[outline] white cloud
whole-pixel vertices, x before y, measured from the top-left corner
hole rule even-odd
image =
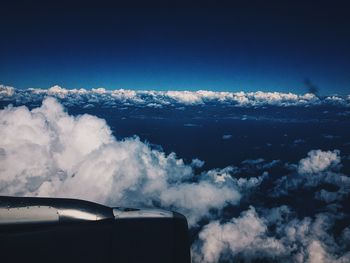
[[[343,239],[337,243],[330,231],[334,223],[332,216],[325,214],[321,214],[315,215],[314,219],[307,217],[300,220],[294,217],[292,211],[285,206],[270,209],[266,209],[260,216],[252,206],[238,217],[234,218],[227,222],[213,221],[206,225],[199,234],[199,238],[195,243],[192,249],[193,258],[195,262],[220,262],[222,259],[230,262],[254,262],[257,260],[267,260],[267,262],[288,262],[333,263],[348,262],[350,258],[350,253],[346,251],[342,243],[347,240],[347,228],[343,233]]]
[[[203,103],[203,96],[202,96],[196,92],[186,91],[168,91],[163,94],[167,97],[173,99],[177,102],[185,104],[199,104]]]
[[[0,85],[0,99],[13,96],[15,91],[16,90],[12,87],[3,85]]]
[[[201,105],[206,103],[213,102],[228,104],[238,107],[257,107],[270,105],[279,106],[308,106],[326,104],[344,106],[349,106],[350,102],[348,98],[344,97],[334,96],[322,98],[309,93],[301,95],[291,93],[275,92],[264,92],[260,91],[254,92],[218,92],[202,90],[196,91],[175,91],[133,90],[120,89],[112,90],[107,90],[103,88],[98,88],[90,90],[80,89],[66,89],[57,85],[47,89],[33,89],[21,90],[6,86],[0,85],[0,98],[14,97],[17,101],[42,100],[45,95],[54,96],[62,100],[68,101],[76,105],[85,104],[87,99],[88,102],[105,103],[110,104],[110,102],[131,103],[151,107],[165,105],[179,104],[188,105]]]
[[[305,159],[300,160],[298,167],[298,172],[301,174],[310,173],[308,174],[313,174],[317,173],[322,172],[330,168],[330,167],[338,165],[340,162],[340,155],[339,157],[340,152],[338,150],[330,151],[313,150],[308,153],[308,157],[304,158]]]
[[[65,97],[70,91],[61,87],[57,85],[54,86],[47,90],[47,94],[50,95],[54,95],[56,94],[61,97]]]
[[[282,244],[276,239],[267,237],[267,226],[263,220],[258,216],[254,208],[250,206],[250,209],[242,213],[240,217],[234,218],[230,221],[222,224],[218,221],[212,222],[205,226],[199,235],[199,239],[195,245],[192,253],[196,262],[219,262],[222,257],[225,258],[231,259],[239,255],[243,257],[247,261],[255,258],[268,257],[284,254],[285,250]]]
[[[52,196],[73,197],[86,199],[111,205],[151,206],[155,203],[167,208],[172,208],[184,213],[192,226],[202,217],[210,216],[210,209],[221,209],[228,204],[236,204],[240,201],[239,183],[229,176],[225,179],[231,183],[224,184],[217,182],[213,174],[204,173],[200,175],[195,175],[192,166],[200,167],[204,163],[195,159],[191,165],[187,165],[173,153],[169,155],[157,150],[152,149],[136,137],[118,141],[111,135],[111,131],[104,120],[87,114],[75,117],[69,116],[54,98],[46,98],[41,107],[30,111],[26,107],[8,108],[0,111],[0,147],[1,151],[0,160],[0,193],[7,195]],[[219,178],[221,172],[215,172]]]
[[[309,189],[317,187],[321,187],[326,184],[330,184],[336,186],[338,189],[331,192],[324,189],[321,189],[314,193],[314,197],[319,200],[329,203],[342,200],[350,193],[350,177],[339,172],[339,170],[342,166],[339,150],[328,151],[316,150],[311,150],[305,158],[301,159],[297,165],[289,165],[289,168],[293,170],[290,174],[281,177],[274,182],[275,186],[273,190],[272,196],[276,196],[285,195],[291,192],[305,189]]]

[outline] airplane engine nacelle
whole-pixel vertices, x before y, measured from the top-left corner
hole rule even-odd
[[[93,262],[105,263],[110,262],[185,262],[190,262],[190,255],[187,220],[184,216],[179,213],[156,209],[112,208],[86,201],[73,199],[20,197],[0,197],[0,255],[2,263],[9,262],[82,262],[86,263]]]

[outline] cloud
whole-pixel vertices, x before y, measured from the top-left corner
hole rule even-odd
[[[215,102],[238,107],[252,107],[275,106],[285,107],[292,106],[305,106],[334,105],[347,107],[350,105],[350,101],[348,97],[333,96],[325,97],[317,97],[315,94],[309,93],[301,95],[291,93],[275,92],[264,92],[260,91],[254,92],[218,92],[202,90],[196,91],[165,91],[143,90],[127,90],[123,89],[109,90],[102,88],[98,88],[89,90],[83,89],[66,89],[57,85],[47,89],[42,89],[32,88],[24,90],[14,88],[0,85],[0,98],[13,99],[20,103],[42,101],[46,95],[57,97],[66,105],[87,105],[102,104],[111,107],[117,103],[126,104],[133,104],[148,107],[153,107],[160,108],[166,105],[202,105]]]
[[[218,262],[223,259],[233,260],[235,257],[239,257],[250,260],[255,258],[272,257],[272,259],[276,255],[284,254],[285,250],[282,244],[277,239],[266,237],[267,231],[267,226],[261,218],[257,214],[253,206],[249,209],[243,212],[238,218],[234,218],[230,221],[222,224],[218,221],[211,222],[210,224],[206,225],[200,233],[198,241],[194,246],[193,256],[196,262]]]
[[[336,139],[340,138],[340,136],[328,134],[323,134],[322,137],[326,139],[333,140],[331,139]]]
[[[335,201],[339,199],[341,199],[341,193],[339,192],[331,192],[324,189],[319,190],[321,191],[315,193],[315,198],[319,200],[321,200],[327,203],[330,203]]]
[[[113,206],[160,207],[181,212],[187,216],[194,236],[192,252],[194,262],[214,262],[225,261],[252,262],[256,261],[277,262],[350,262],[350,230],[348,210],[344,209],[348,204],[350,189],[350,177],[343,173],[340,150],[312,150],[298,162],[290,164],[277,160],[267,161],[262,158],[246,160],[237,165],[203,171],[204,162],[195,158],[188,165],[174,153],[167,154],[141,141],[138,136],[116,140],[105,120],[86,114],[75,116],[69,115],[58,101],[61,95],[65,99],[69,96],[71,104],[85,102],[80,106],[99,103],[110,106],[115,102],[109,91],[102,89],[92,91],[76,90],[67,92],[59,87],[53,87],[50,92],[56,97],[45,98],[49,91],[29,91],[43,100],[42,105],[29,110],[26,106],[16,107],[10,106],[0,111],[0,195],[50,196],[81,198]],[[128,101],[141,93],[118,92],[119,100]],[[161,105],[165,99],[156,92],[150,94],[146,91],[139,99],[145,100],[144,96],[154,96]],[[13,96],[23,99],[28,91],[13,90]],[[210,96],[223,95],[201,92],[205,104]],[[293,100],[294,96],[289,95],[285,99]]]
[[[330,231],[334,224],[334,220],[331,216],[324,213],[316,215],[314,219],[307,217],[300,220],[294,217],[291,210],[285,206],[264,210],[260,216],[252,205],[248,210],[242,212],[239,217],[234,218],[227,222],[213,221],[204,227],[199,236],[192,249],[192,254],[195,262],[218,262],[222,261],[237,262],[254,262],[258,261],[269,262],[310,262],[325,263],[348,262],[350,258],[350,253],[346,251],[341,241],[336,241]],[[343,231],[343,239],[346,240],[348,236],[348,228]]]
[[[315,198],[327,202],[343,199],[350,191],[350,177],[339,172],[341,165],[340,151],[338,150],[329,151],[315,150],[311,150],[305,158],[301,159],[297,165],[289,165],[289,169],[291,169],[291,173],[281,177],[274,182],[275,185],[272,196],[286,195],[290,192],[305,188],[313,188],[320,187],[326,184],[334,185],[338,188],[335,193],[322,189],[318,192],[315,193]]]
[[[191,165],[191,166],[196,168],[200,168],[204,166],[205,162],[197,158],[196,158],[192,160]]]
[[[198,127],[199,125],[191,123],[185,123],[184,126],[187,127]]]
[[[232,138],[232,135],[230,134],[226,134],[222,136],[223,141],[224,140],[227,140]]]
[[[164,93],[164,97],[166,97],[170,98],[179,103],[191,105],[194,104],[202,104],[203,102],[203,96],[202,96],[198,93],[193,92],[189,91],[168,91]]]
[[[294,145],[298,145],[306,143],[305,142],[305,140],[301,139],[295,139],[293,142]]]
[[[330,151],[313,150],[308,153],[308,157],[304,158],[305,159],[300,160],[298,167],[298,171],[301,175],[306,173],[311,174],[319,173],[339,164],[340,162],[340,155],[339,157],[340,152],[338,150]]]
[[[2,85],[0,85],[0,99],[3,99],[8,97],[12,97],[14,95],[15,89],[13,87]]]
[[[138,137],[127,138],[118,142],[113,136],[110,129],[104,120],[87,114],[74,117],[67,114],[59,103],[54,98],[46,98],[41,107],[30,110],[25,107],[10,107],[0,111],[0,147],[1,151],[0,160],[0,192],[6,195],[49,196],[76,197],[112,205],[151,206],[155,204],[163,207],[177,210],[186,214],[192,226],[203,217],[210,217],[210,209],[220,210],[228,204],[238,204],[241,197],[240,190],[243,186],[247,188],[254,187],[257,183],[243,182],[247,179],[238,180],[229,176],[225,170],[208,171],[201,174],[195,174],[192,167],[201,167],[204,163],[197,159],[193,160],[192,165],[187,165],[173,153],[166,156],[164,152],[153,149],[148,145],[140,141]]]

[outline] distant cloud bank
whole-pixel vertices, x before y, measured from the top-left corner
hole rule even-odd
[[[200,105],[208,103],[220,103],[240,107],[248,107],[279,106],[283,107],[292,106],[301,106],[334,105],[347,107],[350,106],[350,95],[346,96],[335,96],[319,97],[311,93],[300,95],[291,93],[273,92],[263,92],[259,91],[255,92],[217,92],[204,90],[194,91],[165,91],[143,90],[126,90],[122,89],[114,90],[107,90],[103,88],[99,88],[90,90],[82,89],[66,89],[59,86],[54,86],[48,89],[42,89],[32,88],[24,90],[2,85],[0,85],[0,100],[13,100],[20,104],[23,103],[41,101],[47,96],[52,96],[62,101],[66,105],[71,105],[84,106],[90,108],[97,104],[107,107],[114,107],[121,104],[129,105],[130,104],[135,104],[146,107],[160,108],[164,106],[180,104],[185,105]]]

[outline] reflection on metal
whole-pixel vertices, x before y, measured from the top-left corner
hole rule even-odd
[[[59,209],[58,212],[60,219],[66,218],[65,219],[77,220],[96,221],[104,219],[100,217],[97,214],[85,211],[83,211],[76,209]]]
[[[0,225],[5,224],[13,224],[34,223],[51,223],[59,221],[59,216],[56,209],[49,206],[30,206],[26,207],[6,208],[0,208]]]
[[[119,208],[113,208],[113,212],[115,219],[121,219],[142,218],[173,218],[174,216],[173,212],[168,211],[160,209],[139,209],[121,208],[117,207]]]
[[[17,197],[0,197],[0,225],[21,224],[59,223],[62,222],[87,221],[96,221],[106,219],[114,219],[113,213],[111,208],[91,202],[73,199],[47,198]]]
[[[86,201],[73,199],[49,198],[17,197],[8,197],[0,196],[0,225],[21,224],[58,223],[80,221],[97,221],[107,219],[117,219],[150,218],[172,218],[177,217],[177,214],[172,212],[160,209],[148,209],[126,208],[117,207],[113,208],[108,207],[98,204]]]

